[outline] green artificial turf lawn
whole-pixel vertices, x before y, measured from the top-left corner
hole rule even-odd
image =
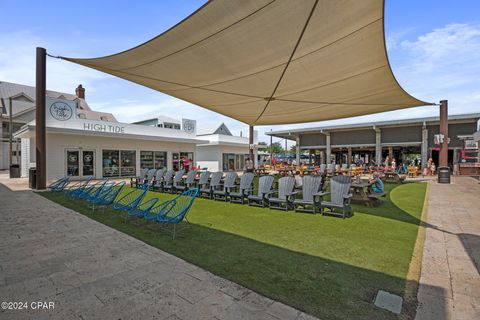
[[[123,213],[109,209],[93,213],[82,200],[71,201],[61,194],[48,192],[40,194],[60,204],[172,254],[269,297],[287,304],[323,319],[397,319],[395,315],[374,306],[373,300],[379,288],[403,296],[409,266],[416,238],[425,196],[426,183],[408,183],[404,185],[386,184],[387,196],[379,207],[371,208],[354,204],[354,216],[346,219],[303,213],[278,211],[197,198],[188,216],[191,226],[178,234],[176,240],[172,240],[170,234],[147,228],[144,222],[132,217],[125,223]],[[158,197],[162,200],[170,199],[172,195],[149,192],[148,197]]]

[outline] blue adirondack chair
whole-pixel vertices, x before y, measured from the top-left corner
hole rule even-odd
[[[123,189],[125,187],[126,183],[124,182],[120,182],[120,183],[112,185],[107,186],[109,187],[104,187],[101,192],[93,198],[86,200],[92,204],[92,210],[95,210],[95,205],[99,206],[104,208],[106,206],[112,204]]]
[[[184,219],[187,222],[186,216],[194,202],[195,199],[198,194],[198,188],[193,188],[184,192],[173,199],[164,202],[156,205],[148,212],[145,213],[144,218],[148,220],[156,222],[167,225],[173,225],[172,239],[174,240],[177,230],[177,225],[181,223]]]
[[[115,182],[110,182],[106,181],[102,186],[93,190],[85,197],[83,199],[90,203],[91,199],[94,199],[103,193],[108,192],[116,185]]]
[[[142,189],[134,189],[129,192],[117,200],[113,203],[113,209],[116,210],[125,210],[127,211],[136,207],[142,200],[146,194],[149,188],[149,184],[145,184]]]
[[[71,176],[70,175],[66,175],[68,176],[63,177],[52,183],[46,188],[50,189],[53,192],[59,192],[63,191],[70,181]]]
[[[64,188],[64,191],[67,196],[68,197],[72,199],[77,198],[89,184],[90,182],[93,178],[93,176],[87,176],[80,180],[78,181],[72,185],[67,188]]]
[[[136,207],[128,209],[127,211],[127,215],[125,217],[125,221],[126,223],[128,217],[137,217],[142,218],[145,214],[145,212],[147,212],[160,200],[157,198],[153,198],[138,204]]]
[[[78,194],[77,198],[81,199],[85,199],[89,197],[91,194],[98,193],[103,187],[107,182],[109,180],[105,178],[98,181],[90,184],[85,187],[80,194]]]

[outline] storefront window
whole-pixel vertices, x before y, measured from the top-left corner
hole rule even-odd
[[[222,168],[223,166],[223,171],[232,171],[236,170],[235,167],[236,159],[236,155],[232,153],[224,153],[222,157],[223,163]]]
[[[156,151],[154,154],[154,157],[155,169],[159,169],[166,168],[167,166],[167,152],[160,151]]]
[[[103,150],[102,154],[103,170],[103,177],[129,176],[134,176],[136,173],[136,151],[110,150]]]
[[[140,154],[140,168],[143,169],[149,169],[153,168],[154,158],[154,152],[152,151],[141,151]]]
[[[121,155],[121,176],[135,176],[136,170],[136,152],[134,151],[120,151]]]
[[[245,166],[245,161],[248,159],[249,155],[247,154],[239,154],[227,153],[223,153],[222,156],[222,167],[223,171],[226,171],[243,170]]]
[[[194,163],[194,156],[193,152],[182,152],[178,153],[173,153],[172,156],[173,169],[176,170],[182,169],[186,172],[187,172],[193,167]]]
[[[103,150],[102,156],[103,168],[103,176],[106,177],[110,177],[119,176],[120,172],[119,167],[119,151],[117,150]]]

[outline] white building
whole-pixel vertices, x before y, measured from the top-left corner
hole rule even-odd
[[[128,177],[137,175],[141,168],[160,168],[177,169],[181,166],[180,159],[187,157],[193,160],[196,144],[206,142],[197,139],[195,131],[173,129],[153,127],[124,123],[85,119],[80,118],[75,112],[75,102],[61,99],[47,98],[46,112],[47,116],[46,123],[47,179],[55,179],[67,174],[77,177],[92,175],[96,178],[107,177]],[[35,143],[35,121],[32,121],[16,133],[14,137],[22,139],[22,176],[26,176],[29,168],[35,166],[35,151],[33,147]],[[191,124],[195,127],[195,121],[189,120]]]
[[[0,134],[0,170],[9,168],[9,147],[10,105],[11,99],[12,119],[12,128],[14,133],[19,130],[22,126],[34,120],[35,118],[35,87],[2,81],[0,81],[0,125],[1,129]],[[115,122],[117,121],[111,113],[98,112],[91,109],[85,100],[85,89],[80,85],[75,89],[76,94],[70,94],[47,90],[46,95],[50,97],[74,101],[76,114],[79,118]],[[12,148],[12,164],[19,164],[20,160],[22,147],[17,139],[13,139]]]
[[[202,127],[197,133],[197,138],[204,140],[208,140],[208,143],[199,143],[196,148],[197,152],[197,165],[201,168],[206,168],[211,171],[236,171],[243,170],[245,165],[245,161],[249,156],[249,142],[247,137],[234,136],[223,122],[222,123],[214,125]],[[257,149],[254,147],[254,160],[256,165],[257,153]],[[256,133],[254,133],[254,144],[256,139]]]
[[[125,177],[136,176],[142,168],[190,169],[195,166],[213,171],[222,170],[242,170],[249,151],[248,138],[233,136],[224,124],[202,130],[197,133],[197,125],[195,120],[186,119],[178,120],[164,116],[139,122],[135,124],[117,122],[114,115],[92,111],[81,97],[55,93],[47,95],[46,116],[47,180],[53,180],[68,174],[78,178],[92,175],[96,178],[107,177]],[[35,107],[32,99],[31,115],[20,129],[14,133],[14,138],[21,140],[21,176],[28,176],[29,168],[35,167]]]
[[[206,142],[199,142],[196,146],[196,155],[195,162],[197,167],[211,171],[240,171],[244,169],[245,161],[249,156],[249,142],[247,137],[234,136],[229,129],[223,122],[214,124],[198,126],[196,133],[197,138]],[[133,123],[151,127],[168,128],[179,130],[185,126],[184,122],[165,116],[161,116],[140,121]],[[257,149],[254,147],[254,157],[256,160]],[[254,137],[254,143],[256,139],[256,131]]]

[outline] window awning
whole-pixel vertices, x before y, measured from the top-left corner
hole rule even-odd
[[[300,1],[282,0],[212,0],[174,27],[145,43],[121,53],[93,59],[61,58],[120,77],[252,125],[266,125],[310,122],[356,116],[430,104],[416,99],[403,90],[396,80],[390,67],[386,51],[384,32],[384,0],[304,0]]]

